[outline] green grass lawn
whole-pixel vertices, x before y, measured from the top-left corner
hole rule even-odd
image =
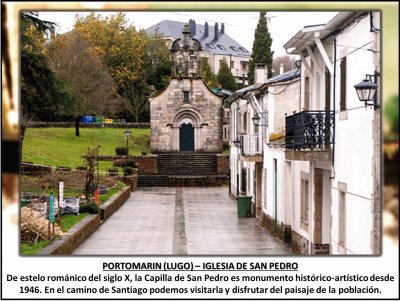
[[[21,255],[34,255],[38,253],[41,250],[49,245],[52,241],[48,240],[44,240],[46,241],[39,241],[36,245],[28,243],[21,243],[20,247],[21,249]]]
[[[75,137],[75,128],[27,128],[25,133],[22,150],[22,161],[26,161],[45,165],[70,167],[74,169],[78,166],[84,166],[85,160],[81,157],[86,153],[88,148],[100,145],[99,155],[115,155],[115,147],[125,147],[126,143],[126,139],[123,128],[106,128],[81,128],[79,137]],[[132,133],[128,141],[129,153],[132,155],[141,155],[142,152],[150,153],[150,129],[131,129]],[[100,161],[100,170],[104,171],[112,167],[112,161]]]
[[[76,224],[80,221],[84,219],[85,217],[89,215],[89,213],[81,213],[78,215],[70,214],[66,214],[62,216],[61,217],[61,222],[57,222],[57,223],[64,232],[66,232]]]
[[[105,203],[109,198],[118,192],[122,190],[125,186],[125,184],[119,181],[118,180],[116,187],[112,188],[113,189],[108,190],[106,194],[101,194],[100,197],[101,204]]]

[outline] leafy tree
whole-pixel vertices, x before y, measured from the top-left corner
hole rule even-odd
[[[387,100],[385,101],[384,106],[384,119],[385,123],[384,140],[387,141],[394,141],[398,140],[399,134],[399,118],[398,114],[399,110],[399,102],[398,95],[394,96],[392,96]]]
[[[152,86],[158,91],[162,90],[166,87],[169,82],[171,74],[170,51],[166,45],[163,34],[156,30],[152,35],[148,37],[147,44],[145,48],[144,59],[145,63],[144,66],[145,80],[148,86]]]
[[[145,62],[144,58],[145,48],[148,42],[144,32],[137,32],[134,26],[128,24],[124,13],[120,12],[104,18],[98,14],[92,13],[84,17],[76,17],[74,26],[74,30],[79,33],[81,37],[90,42],[93,48],[103,61],[107,67],[116,87],[118,94],[122,95],[129,86],[132,81],[138,80],[141,76],[141,71]]]
[[[22,12],[21,17],[21,96],[22,113],[28,118],[45,121],[50,120],[57,120],[60,116],[68,114],[68,109],[76,104],[76,98],[65,90],[65,85],[54,73],[49,67],[48,59],[45,54],[44,39],[45,34],[54,30],[54,23],[40,20],[35,12]]]
[[[49,47],[49,56],[52,70],[54,70],[58,76],[68,84],[68,90],[79,97],[79,105],[75,108],[77,112],[70,112],[76,115],[84,115],[91,114],[112,116],[115,111],[117,106],[113,83],[113,81],[102,61],[95,51],[91,48],[90,44],[73,31],[66,34],[56,37]]]
[[[237,89],[237,84],[233,75],[232,74],[225,58],[221,61],[221,62],[219,70],[217,75],[217,79],[221,86],[221,87],[232,91],[236,91]]]
[[[116,93],[121,96],[122,106],[125,110],[119,113],[118,117],[131,117],[125,113],[133,114],[133,116],[136,121],[148,119],[148,97],[150,89],[149,85],[153,84],[158,89],[163,89],[168,81],[170,72],[169,63],[169,52],[164,43],[161,45],[162,35],[157,35],[153,38],[149,38],[144,31],[137,31],[133,25],[129,25],[127,21],[124,13],[118,13],[104,18],[93,13],[85,17],[77,17],[75,21],[74,30],[80,34],[84,39],[89,41],[95,51],[99,56],[107,67],[112,78],[116,89]]]
[[[149,100],[148,102],[150,92],[150,88],[144,80],[132,82],[131,86],[122,94],[123,99],[123,103],[125,108],[133,117],[135,122],[139,122],[142,116],[144,117],[145,113],[149,113]],[[142,118],[142,120],[147,119],[147,118]],[[148,115],[150,114],[145,114]],[[150,116],[145,116],[148,117]]]
[[[218,82],[216,76],[213,72],[211,67],[209,63],[208,64],[208,60],[206,57],[202,57],[201,59],[202,75],[203,80],[209,88],[217,88],[218,86]]]
[[[268,68],[268,77],[270,78],[272,75],[272,68],[273,52],[271,49],[272,39],[268,30],[266,19],[266,12],[260,12],[260,16],[258,24],[255,32],[253,45],[251,58],[249,62],[249,66],[248,73],[249,84],[254,84],[254,71],[255,65],[260,63],[267,64]]]

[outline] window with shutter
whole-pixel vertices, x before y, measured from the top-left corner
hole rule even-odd
[[[347,104],[346,103],[346,67],[347,69],[346,57],[344,57],[341,62],[340,65],[340,111],[344,111],[348,108],[346,108]]]
[[[304,110],[309,110],[310,108],[310,86],[309,77],[305,77],[304,97]]]

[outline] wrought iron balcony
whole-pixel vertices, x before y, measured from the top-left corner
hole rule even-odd
[[[286,116],[286,131],[285,144],[286,150],[325,150],[330,149],[333,142],[334,111],[314,110],[312,111],[303,111],[290,116]]]
[[[249,134],[243,135],[241,136],[241,140],[243,147],[243,155],[246,156],[257,156],[262,155],[262,145],[261,136],[257,133],[253,133],[255,134]]]

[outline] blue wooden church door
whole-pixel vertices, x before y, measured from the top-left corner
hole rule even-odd
[[[194,151],[194,129],[192,125],[193,124],[182,124],[180,130],[180,151]]]

